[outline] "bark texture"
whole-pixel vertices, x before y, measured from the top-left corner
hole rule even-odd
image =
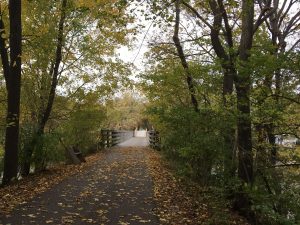
[[[21,7],[21,0],[9,0],[9,11],[10,33],[9,40],[10,48],[9,59],[8,54],[5,44],[5,40],[1,36],[1,55],[3,67],[4,74],[6,82],[7,96],[7,108],[6,125],[5,144],[4,167],[3,180],[3,184],[7,184],[13,179],[17,177],[18,169],[18,158],[19,136],[20,103],[21,81],[21,55],[22,53],[21,48],[22,44]],[[1,19],[0,26],[4,28],[4,24],[2,18]],[[1,32],[5,32],[2,29]]]

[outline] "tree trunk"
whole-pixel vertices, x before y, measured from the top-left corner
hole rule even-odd
[[[296,12],[290,19],[289,14],[298,3],[297,1],[289,1],[288,6],[285,11],[279,9],[280,5],[278,0],[275,0],[272,5],[274,12],[270,15],[267,28],[268,28],[271,34],[271,41],[273,48],[270,53],[270,54],[274,56],[278,59],[279,55],[286,53],[286,43],[285,39],[289,36],[289,34],[294,32],[298,25],[295,21],[299,21],[300,17],[300,12]],[[266,130],[268,134],[268,139],[271,146],[270,156],[270,160],[271,164],[276,165],[278,147],[275,144],[275,126],[273,120],[268,126]],[[280,110],[280,102],[279,98],[282,88],[282,76],[281,72],[279,68],[275,68],[271,77],[275,76],[275,95],[274,100],[276,104],[277,110]],[[272,93],[272,87],[274,84],[270,82],[269,89],[271,95]]]
[[[254,4],[253,0],[243,0],[242,5],[242,32],[240,44],[239,49],[239,56],[241,68],[235,80],[237,92],[237,107],[239,115],[238,122],[238,140],[239,160],[238,172],[239,178],[243,181],[247,183],[253,183],[253,167],[252,144],[251,125],[250,102],[250,97],[251,79],[250,75],[249,68],[247,68],[247,62],[250,55],[249,51],[252,49],[253,33]]]
[[[7,184],[13,179],[17,177],[18,167],[19,127],[20,107],[21,78],[21,50],[22,42],[21,44],[22,37],[21,14],[21,0],[9,0],[9,10],[10,32],[9,42],[10,44],[10,58],[9,73],[6,77],[7,97],[7,110],[6,125],[5,146],[4,165],[3,184]]]
[[[38,138],[36,134],[32,137],[32,139],[28,145],[24,147],[23,157],[23,161],[21,165],[21,175],[24,176],[28,176],[30,172],[31,162],[31,158],[34,151],[34,149],[36,145],[37,138]]]
[[[244,182],[250,184],[253,182],[253,167],[252,144],[251,125],[250,110],[250,106],[249,97],[250,87],[246,85],[242,87],[242,84],[246,84],[242,81],[239,86],[237,84],[237,107],[239,115],[238,122],[238,150],[239,156],[238,174],[239,178]]]
[[[53,70],[51,68],[50,75],[52,75],[52,81],[49,94],[46,108],[39,122],[39,129],[38,133],[39,133],[43,134],[45,126],[50,116],[52,109],[56,92],[56,88],[58,83],[59,67],[62,60],[62,53],[64,34],[64,25],[66,17],[66,12],[67,0],[62,0],[61,13],[58,30],[57,43],[55,59]]]
[[[234,63],[235,57],[232,51],[226,52],[220,39],[220,30],[222,27],[222,20],[224,20],[225,28],[225,34],[226,38],[227,48],[232,50],[233,46],[233,42],[232,33],[231,27],[229,26],[227,14],[224,7],[223,2],[219,0],[218,3],[214,0],[210,0],[209,4],[214,16],[213,24],[210,35],[212,46],[216,54],[221,61],[221,65],[223,70],[223,88],[222,93],[224,110],[228,110],[228,107],[232,107],[228,103],[226,98],[233,93],[233,80],[237,73]],[[235,162],[235,153],[234,149],[235,143],[235,133],[236,133],[234,128],[229,128],[224,130],[224,134],[223,136],[225,145],[224,158],[224,173],[226,177],[234,177],[236,169]]]
[[[178,55],[181,61],[181,63],[183,67],[186,74],[186,80],[188,87],[191,99],[192,104],[195,112],[199,112],[199,105],[196,96],[196,90],[194,84],[192,75],[189,69],[189,65],[188,64],[182,47],[180,41],[179,36],[179,32],[180,12],[180,0],[176,0],[176,12],[175,27],[174,31],[173,40],[177,50]]]
[[[247,62],[250,55],[250,51],[252,47],[253,35],[254,6],[254,0],[242,0],[242,31],[239,50],[240,69],[235,79],[235,83],[237,95],[237,101],[238,119],[237,123],[238,135],[238,177],[244,183],[242,184],[252,185],[253,181],[253,163],[252,144],[251,123],[250,100],[251,78],[249,68],[247,68]],[[236,197],[235,207],[246,216],[249,218],[251,217],[250,208],[251,203],[247,194],[243,191],[241,186],[241,191]]]
[[[52,78],[50,89],[47,101],[46,108],[42,108],[39,116],[37,132],[30,146],[24,153],[26,158],[22,167],[22,175],[25,176],[29,174],[32,155],[33,153],[33,148],[35,147],[37,140],[41,138],[44,134],[44,130],[47,123],[49,119],[52,109],[56,93],[56,88],[58,83],[59,69],[60,64],[62,60],[62,51],[64,39],[64,28],[66,16],[67,0],[62,0],[61,5],[61,13],[59,22],[58,27],[57,42],[55,58],[53,63],[50,69],[49,74]],[[37,170],[42,170],[45,165],[41,165]]]

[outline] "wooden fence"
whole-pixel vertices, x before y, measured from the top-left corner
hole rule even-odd
[[[155,149],[160,150],[161,146],[160,145],[160,141],[159,132],[154,130],[152,130],[148,132],[149,134],[149,143],[151,148]]]
[[[112,147],[133,137],[133,131],[114,130],[103,129],[102,131],[101,129],[101,148],[108,148]]]

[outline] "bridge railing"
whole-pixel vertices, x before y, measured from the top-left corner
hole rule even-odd
[[[159,132],[155,130],[150,130],[149,132],[148,130],[149,138],[149,144],[151,148],[155,149],[160,150],[161,147],[160,143],[160,139]]]
[[[108,148],[112,147],[133,137],[133,131],[117,130],[102,129],[101,132],[101,148]]]

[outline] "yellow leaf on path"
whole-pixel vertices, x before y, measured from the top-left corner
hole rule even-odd
[[[148,223],[152,221],[150,220],[139,220],[139,222],[144,223]]]
[[[31,218],[35,218],[37,217],[33,214],[28,214],[27,216]]]

